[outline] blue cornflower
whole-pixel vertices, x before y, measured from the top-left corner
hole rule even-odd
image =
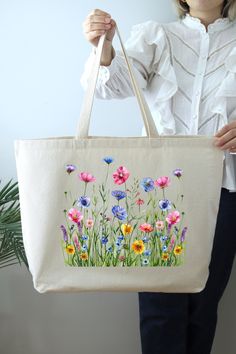
[[[116,238],[120,241],[124,240],[124,236],[122,235],[120,235]]]
[[[160,237],[161,242],[165,242],[168,238],[169,237],[165,235]]]
[[[104,157],[103,160],[105,162],[108,164],[111,164],[114,160],[112,157],[108,156],[106,157]]]
[[[147,243],[149,241],[149,237],[145,235],[142,239],[144,243]]]
[[[108,246],[107,249],[107,251],[111,253],[113,251],[113,247],[112,246]]]
[[[122,207],[118,205],[116,205],[112,207],[112,212],[116,218],[117,217],[119,220],[123,220],[127,218],[127,214],[126,210]]]
[[[116,246],[119,247],[121,247],[121,243],[118,239],[116,242]]]
[[[145,190],[143,191],[148,192],[154,189],[154,180],[152,178],[148,177],[144,178],[143,179],[140,183],[140,186]]]
[[[142,260],[142,264],[145,265],[149,264],[149,260],[146,258]]]
[[[86,251],[88,248],[89,247],[85,244],[84,244],[81,249],[83,250],[81,251]]]
[[[167,251],[167,246],[165,244],[162,248],[162,251],[165,252]]]
[[[159,203],[159,207],[164,211],[171,209],[171,202],[169,200],[165,199],[164,200],[160,200]]]
[[[88,238],[89,237],[85,234],[84,234],[80,237],[82,237],[82,240],[87,240]]]
[[[114,196],[118,201],[126,197],[126,193],[123,191],[119,190],[115,190],[111,192],[112,196]]]
[[[90,205],[90,198],[85,196],[81,196],[78,201],[77,204],[78,206],[87,207]]]
[[[142,253],[146,256],[150,256],[151,254],[151,250],[147,250],[149,249],[146,250]]]
[[[101,239],[102,244],[106,244],[108,241],[108,237],[103,235],[100,239]]]

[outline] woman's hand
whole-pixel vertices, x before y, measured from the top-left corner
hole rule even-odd
[[[232,153],[236,153],[236,120],[226,125],[220,130],[215,134],[215,146],[216,146],[223,150],[227,150]]]
[[[115,30],[116,24],[115,22],[108,13],[98,9],[94,9],[87,17],[83,23],[83,30],[85,37],[92,45],[97,46],[99,41],[99,39],[106,31],[106,40],[111,43],[109,45],[111,46],[113,38],[115,34]]]

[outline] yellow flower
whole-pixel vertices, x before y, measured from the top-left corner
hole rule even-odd
[[[162,259],[166,261],[167,260],[169,259],[169,254],[165,252],[166,253],[162,253]]]
[[[144,243],[142,240],[135,240],[132,245],[132,247],[133,251],[137,254],[142,254],[144,251],[145,250]]]
[[[133,229],[132,225],[128,224],[123,224],[122,223],[121,228],[123,235],[127,235],[131,233]]]
[[[183,249],[181,246],[176,246],[174,249],[174,254],[177,255],[181,254]]]
[[[88,253],[86,252],[82,252],[80,255],[80,259],[84,260],[88,260]]]
[[[72,254],[72,256],[75,252],[75,247],[73,245],[69,245],[66,247],[66,251],[68,254]]]

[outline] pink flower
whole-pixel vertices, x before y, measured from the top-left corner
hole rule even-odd
[[[168,247],[168,251],[170,252],[173,248],[175,243],[175,236],[172,236],[170,242],[170,243]]]
[[[180,220],[180,213],[178,211],[174,211],[170,213],[169,213],[166,218],[166,221],[169,223],[167,224],[173,225],[179,222]]]
[[[159,230],[163,230],[164,228],[164,222],[160,220],[156,221],[156,228]]]
[[[170,178],[166,176],[162,176],[164,177],[161,177],[154,181],[154,184],[160,188],[163,188],[161,189],[168,187],[170,183]]]
[[[113,178],[115,183],[119,185],[123,184],[124,183],[125,183],[128,178],[130,174],[128,170],[123,166],[121,166],[116,170],[117,171],[113,173]]]
[[[79,242],[78,237],[77,235],[73,235],[73,240],[75,245],[78,250],[80,250],[81,247]]]
[[[139,228],[140,230],[145,232],[148,233],[153,231],[153,227],[149,224],[148,223],[144,223],[140,225]]]
[[[80,222],[82,220],[83,216],[80,212],[80,211],[75,208],[71,208],[68,212],[68,218],[72,221],[76,223]]]
[[[87,183],[88,182],[93,182],[97,179],[91,174],[86,172],[82,172],[78,175],[80,179],[81,180]]]
[[[89,218],[86,220],[86,227],[88,228],[92,228],[94,224],[94,223],[93,219]]]
[[[170,242],[171,246],[173,246],[175,242],[175,236],[172,236]]]

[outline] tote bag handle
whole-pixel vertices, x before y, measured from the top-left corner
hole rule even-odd
[[[95,91],[99,70],[102,52],[106,34],[103,34],[100,38],[96,51],[94,61],[88,82],[88,86],[86,90],[85,95],[83,102],[75,138],[87,138],[89,129],[91,115],[94,98]],[[139,105],[147,135],[147,137],[151,138],[155,138],[159,136],[155,123],[153,119],[150,111],[143,94],[137,83],[136,79],[134,75],[132,67],[124,46],[117,26],[116,27],[116,32],[118,36],[127,66],[133,89]]]

